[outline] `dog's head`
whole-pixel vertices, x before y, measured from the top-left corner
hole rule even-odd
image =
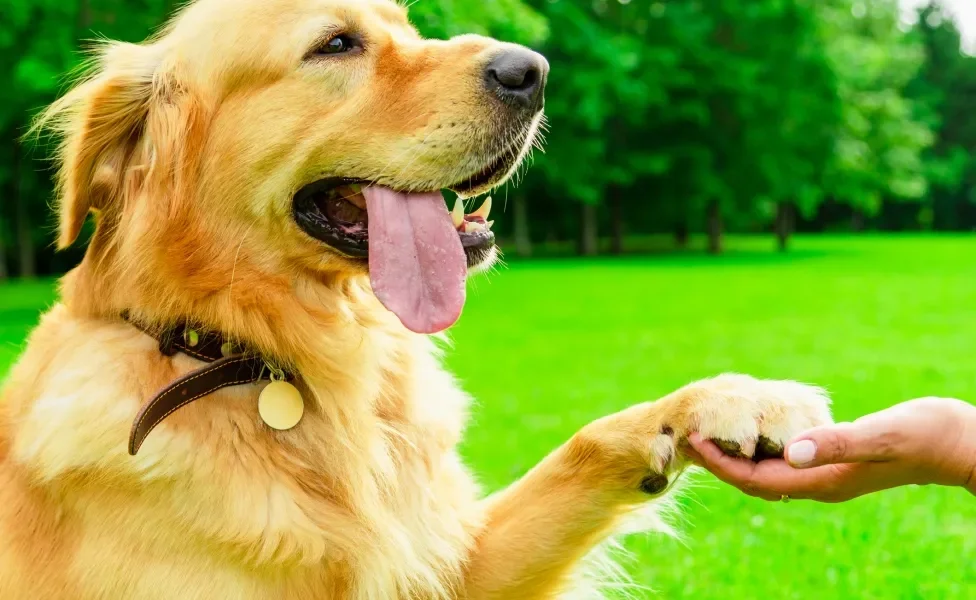
[[[463,36],[447,41],[424,40],[408,22],[404,8],[388,0],[201,0],[185,9],[159,36],[142,45],[112,44],[105,47],[93,75],[51,108],[46,117],[62,127],[60,246],[72,244],[90,210],[96,213],[98,229],[89,252],[154,255],[150,263],[170,265],[185,280],[197,273],[200,287],[232,285],[236,268],[324,280],[368,273],[376,296],[413,331],[434,332],[453,324],[462,310],[466,271],[494,260],[494,238],[484,212],[449,211],[439,192],[446,187],[467,198],[504,183],[530,149],[540,123],[548,64],[530,49],[477,36]]]

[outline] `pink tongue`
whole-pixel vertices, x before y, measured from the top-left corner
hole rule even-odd
[[[369,270],[373,292],[386,308],[393,312],[408,329],[418,333],[434,333],[444,330],[456,322],[464,305],[467,262],[456,228],[440,193],[399,193],[385,187],[372,186],[362,189],[367,204],[369,243]]]

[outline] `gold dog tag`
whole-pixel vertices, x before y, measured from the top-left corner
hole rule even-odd
[[[299,423],[303,415],[304,407],[302,396],[296,387],[285,381],[272,381],[262,391],[259,397],[259,413],[263,421],[269,426],[278,430],[289,430]]]

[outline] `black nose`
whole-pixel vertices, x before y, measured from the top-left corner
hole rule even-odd
[[[485,69],[485,78],[488,89],[498,95],[501,100],[514,107],[535,111],[542,109],[544,104],[544,90],[549,69],[549,64],[543,56],[525,48],[514,48],[506,50],[491,60]]]

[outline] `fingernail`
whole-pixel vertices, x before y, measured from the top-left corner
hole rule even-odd
[[[787,456],[790,463],[795,466],[800,466],[808,464],[814,460],[816,452],[816,444],[811,440],[801,440],[789,446]]]

